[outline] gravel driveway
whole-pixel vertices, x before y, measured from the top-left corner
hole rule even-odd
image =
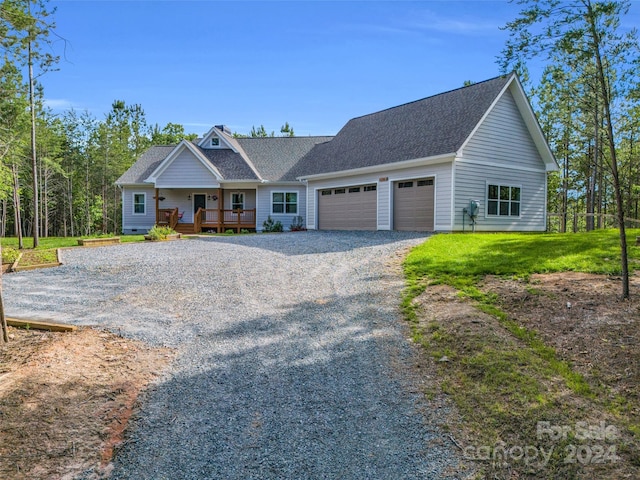
[[[460,458],[448,438],[438,427],[438,412],[425,400],[419,379],[411,373],[416,354],[407,339],[406,327],[398,311],[403,279],[389,264],[405,248],[424,241],[424,236],[394,232],[310,232],[203,238],[176,242],[127,244],[116,247],[64,250],[62,267],[4,276],[4,293],[8,316],[56,319],[83,325],[99,325],[128,336],[178,349],[178,359],[149,391],[125,447],[117,454],[112,479],[423,479],[456,477]]]

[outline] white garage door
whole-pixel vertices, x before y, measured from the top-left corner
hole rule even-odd
[[[434,178],[425,178],[423,179],[411,180],[394,182],[394,229],[408,231],[434,231]]]
[[[318,190],[318,228],[325,230],[377,230],[377,185],[360,185],[356,186]]]

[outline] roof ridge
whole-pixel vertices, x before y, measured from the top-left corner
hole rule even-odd
[[[443,92],[438,93],[419,99],[411,101],[398,105],[379,110],[380,111],[373,112],[352,118],[350,121],[368,117],[374,115],[384,112],[393,110],[399,108],[414,104],[430,99],[445,95],[450,94],[457,91],[469,88],[474,87],[502,78],[507,78],[513,75],[513,71],[512,73],[499,75],[495,77],[485,80],[468,85],[466,85]]]
[[[278,136],[256,137],[233,137],[237,140],[255,140],[276,139],[301,139],[318,138],[335,137],[335,135],[307,135],[309,136],[301,135],[297,135],[293,136]]]

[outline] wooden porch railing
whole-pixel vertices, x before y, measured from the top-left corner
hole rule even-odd
[[[202,228],[215,228],[217,232],[221,232],[228,228],[236,229],[237,233],[242,229],[256,229],[256,209],[241,209],[231,210],[205,209],[199,208],[195,215],[194,222],[194,231],[197,233],[201,232]]]
[[[159,209],[156,221],[156,224],[160,226],[168,226],[173,229],[177,226],[179,219],[179,212],[177,207],[172,209]]]

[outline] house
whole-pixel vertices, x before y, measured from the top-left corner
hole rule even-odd
[[[353,119],[332,137],[234,138],[225,126],[214,126],[203,138],[193,142],[183,141],[176,146],[156,146],[147,151],[116,183],[122,187],[124,233],[145,231],[155,223],[168,223],[186,231],[237,229],[243,228],[261,230],[262,223],[269,215],[287,228],[295,216],[302,216],[308,229],[448,231],[545,231],[546,225],[547,173],[558,168],[517,76],[510,74]]]

